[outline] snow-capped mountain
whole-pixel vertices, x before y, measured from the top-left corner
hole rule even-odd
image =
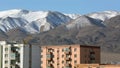
[[[23,29],[28,32],[33,33],[37,33],[41,31],[39,30],[44,31],[46,31],[51,29],[52,28],[58,27],[57,26],[70,21],[71,19],[70,17],[63,14],[59,12],[45,11],[32,11],[17,9],[19,10],[15,9],[14,10],[2,11],[0,13],[0,29],[5,32],[10,30],[11,29],[19,27]]]
[[[67,16],[68,16],[73,19],[75,19],[81,16],[80,14],[63,14]]]
[[[75,27],[76,28],[80,28],[94,25],[102,27],[103,26],[105,25],[101,23],[101,20],[97,20],[89,17],[87,16],[81,16],[77,18],[71,21],[71,22],[66,25],[67,28],[70,29]]]
[[[101,12],[96,12],[88,14],[85,14],[88,16],[95,19],[99,19],[103,21],[107,19],[109,19],[118,15],[120,15],[120,12],[114,11],[105,11]]]
[[[85,27],[91,25],[91,21],[90,23],[89,20],[82,15],[78,14],[67,14],[54,11],[32,11],[17,9],[12,9],[14,10],[0,11],[0,30],[3,30],[1,31],[6,32],[10,30],[10,29],[19,28],[27,32],[32,33],[37,33],[45,31],[47,31],[56,27],[62,24],[67,23],[68,23],[67,26],[69,28],[78,26],[83,27]],[[120,15],[120,12],[114,11],[106,11],[102,12],[99,12],[87,14],[85,15],[96,20],[97,21],[96,19],[104,21],[105,20],[115,16]],[[99,21],[100,22],[95,24],[101,24],[99,23],[103,24],[101,23],[103,22]]]

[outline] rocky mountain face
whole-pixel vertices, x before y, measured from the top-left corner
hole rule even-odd
[[[115,64],[120,62],[120,58],[119,60],[120,54],[119,55],[120,51],[120,25],[119,27],[120,23],[120,16],[115,16],[117,17],[114,17],[110,19],[104,21],[104,27],[101,27],[97,25],[94,25],[81,28],[74,28],[68,29],[66,26],[66,25],[59,26],[56,28],[47,32],[44,32],[40,34],[34,35],[34,37],[29,41],[33,44],[40,45],[53,45],[70,44],[77,44],[90,45],[101,46],[101,62],[104,63],[115,63]],[[36,44],[37,43],[39,44]]]
[[[91,45],[102,46],[103,51],[112,52],[120,52],[119,49],[120,51],[120,45],[119,47],[120,39],[120,26],[119,28],[120,22],[120,16],[117,16],[110,19],[106,20],[105,21],[104,27],[95,24],[95,25],[85,27],[81,28],[76,28],[78,27],[74,28],[68,29],[69,28],[65,25],[58,26],[58,27],[54,29],[47,32],[45,32],[35,35],[33,39],[30,41],[34,43],[39,43],[40,45],[44,45],[59,44],[80,44]],[[75,20],[70,23],[75,23],[73,22],[77,20]],[[91,23],[93,23],[92,21]]]

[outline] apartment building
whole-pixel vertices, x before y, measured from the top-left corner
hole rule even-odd
[[[108,64],[78,64],[77,63],[76,68],[120,68],[120,65],[116,65]]]
[[[95,63],[99,64],[100,62],[100,47],[96,46],[91,46],[81,45],[75,44],[77,45],[58,45],[52,46],[54,45],[45,46],[41,46],[41,68],[76,68],[75,65],[78,64],[97,64]]]
[[[0,63],[2,63],[1,67],[2,68],[40,68],[40,60],[39,62],[40,58],[40,47],[39,46],[31,45],[19,44],[15,42],[12,42],[0,41],[0,46],[2,46],[0,53],[1,54],[0,59],[2,56],[2,62],[1,61]]]
[[[0,44],[0,68],[2,68],[2,46]]]

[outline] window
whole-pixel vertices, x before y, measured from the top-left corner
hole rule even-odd
[[[52,49],[52,52],[54,52],[54,49]]]
[[[48,49],[48,52],[51,52],[51,49]]]
[[[5,48],[5,51],[8,51],[8,48]]]
[[[74,63],[77,63],[77,60],[75,60]]]
[[[41,61],[41,65],[43,62],[44,61]]]
[[[59,50],[56,51],[59,52]]]
[[[74,51],[78,50],[76,49],[78,48],[74,48]]]
[[[75,54],[74,57],[77,57],[77,54]]]
[[[5,54],[5,57],[8,57],[8,54]]]
[[[41,55],[41,58],[43,58],[43,55]]]
[[[64,57],[64,55],[61,56]]]
[[[64,49],[62,49],[62,52],[64,52]]]
[[[64,61],[61,62],[64,63]]]
[[[6,64],[9,62],[6,60],[5,63]]]
[[[42,48],[41,51],[42,52],[43,52]]]

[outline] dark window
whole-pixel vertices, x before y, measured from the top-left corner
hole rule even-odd
[[[6,64],[9,62],[6,60],[5,63]]]
[[[56,51],[59,52],[59,50]]]
[[[74,63],[77,63],[77,60],[75,60]]]
[[[43,62],[44,61],[41,61],[41,65]]]
[[[8,51],[8,48],[5,48],[5,51]]]
[[[52,52],[54,52],[54,49],[52,49]]]
[[[62,52],[64,52],[64,49],[62,49]]]
[[[44,55],[41,55],[41,59],[43,56]]]
[[[64,57],[64,55],[61,56]]]
[[[42,48],[41,51],[42,52],[43,52]]]
[[[61,62],[64,63],[64,61]]]
[[[8,57],[8,54],[5,54],[5,57]]]
[[[77,51],[77,48],[74,48],[74,51]]]
[[[77,54],[75,54],[74,57],[77,57]]]

